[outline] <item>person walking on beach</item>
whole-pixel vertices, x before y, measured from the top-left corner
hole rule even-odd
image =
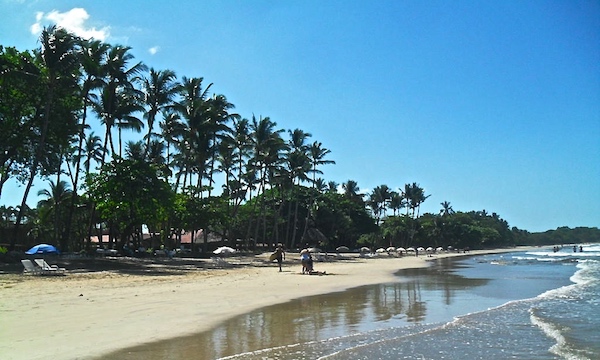
[[[277,260],[279,268],[279,272],[282,272],[282,262],[285,258],[285,253],[281,244],[279,244],[274,254],[275,255],[275,259]]]

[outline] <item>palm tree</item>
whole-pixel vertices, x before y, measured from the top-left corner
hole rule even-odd
[[[80,167],[80,162],[83,157],[82,152],[84,151],[83,142],[86,141],[85,130],[87,127],[87,109],[98,99],[94,91],[102,87],[103,83],[103,79],[106,75],[106,58],[110,45],[97,40],[85,40],[81,42],[82,52],[81,50],[80,59],[83,70],[83,80],[81,94],[83,102],[81,128],[79,142],[74,184],[72,189],[77,190],[78,186],[78,179]]]
[[[79,136],[79,143],[77,149],[74,179],[72,185],[74,196],[71,197],[71,202],[65,230],[65,234],[69,234],[76,202],[80,171],[82,157],[84,149],[83,144],[86,140],[85,131],[87,127],[87,110],[96,99],[96,94],[93,92],[102,86],[102,80],[105,75],[105,69],[106,55],[111,46],[98,40],[83,40],[80,42],[81,50],[79,57],[83,72],[83,79],[81,87],[81,97],[83,101],[81,124]],[[87,140],[86,148],[91,151],[95,141],[100,141],[99,137],[94,137],[93,132]],[[86,170],[86,175],[89,174],[90,160],[90,155],[88,152]]]
[[[208,91],[212,85],[211,83],[204,89],[202,84],[203,78],[191,78],[183,77],[181,87],[178,89],[182,100],[174,106],[185,122],[185,127],[184,136],[182,140],[178,145],[179,154],[178,159],[181,172],[178,175],[178,179],[184,174],[184,188],[189,177],[190,183],[192,174],[197,174],[196,196],[200,196],[202,191],[202,180],[206,177],[210,150],[210,144],[211,136],[207,128],[209,119],[208,118],[209,105],[208,100]]]
[[[454,213],[454,211],[452,207],[448,201],[445,201],[439,204],[443,207],[442,208],[440,211],[440,215],[445,216],[446,216],[450,215]]]
[[[430,195],[424,196],[424,190],[416,183],[411,184],[405,184],[404,191],[402,191],[403,196],[407,201],[407,217],[409,214],[409,210],[412,210],[412,218],[418,217],[418,210],[420,206]]]
[[[65,181],[60,181],[55,184],[54,182],[50,180],[50,190],[46,189],[43,189],[38,192],[38,196],[46,197],[38,202],[38,208],[47,208],[54,216],[54,224],[53,228],[54,232],[54,241],[58,243],[60,231],[60,219],[64,213],[62,209],[63,205],[69,200],[73,193]]]
[[[166,161],[169,166],[171,165],[171,146],[180,141],[183,135],[185,129],[185,125],[181,122],[181,118],[180,114],[176,112],[171,109],[162,112],[162,119],[159,123],[161,129],[162,137],[167,143],[166,152]]]
[[[311,171],[313,174],[313,183],[316,178],[316,174],[320,174],[324,173],[317,167],[324,165],[331,164],[335,164],[335,161],[331,160],[327,160],[323,159],[332,152],[330,150],[323,147],[321,142],[315,142],[309,147],[309,156],[312,168]]]
[[[179,90],[176,80],[176,76],[174,72],[170,70],[155,71],[155,69],[151,68],[147,77],[144,78],[143,82],[144,104],[148,107],[144,114],[148,127],[148,131],[146,135],[146,148],[148,149],[150,144],[150,140],[152,136],[156,117],[160,112],[167,111],[174,106],[174,100]]]
[[[119,136],[122,128],[140,123],[128,116],[139,109],[139,91],[134,87],[141,73],[148,69],[141,61],[131,66],[130,63],[135,57],[128,51],[132,48],[125,46],[117,45],[109,47],[106,60],[102,67],[102,90],[100,96],[93,104],[93,108],[106,129],[102,149],[103,153],[100,163],[101,173],[110,146],[112,156],[116,156],[112,134],[113,127],[119,125]],[[92,204],[88,233],[90,235],[94,226],[95,206]],[[141,129],[137,124],[132,126]],[[121,140],[118,146],[121,150]]]
[[[237,180],[240,186],[238,195],[234,203],[235,207],[239,206],[252,186],[251,182],[245,182],[244,179],[251,179],[252,177],[245,176],[246,170],[248,170],[246,166],[248,160],[251,156],[252,146],[250,131],[250,124],[249,120],[244,118],[239,120],[234,120],[233,131],[231,135],[233,143],[235,161],[236,163],[235,168],[237,171]]]
[[[335,161],[331,160],[326,160],[325,158],[331,151],[323,147],[321,142],[314,141],[308,149],[308,155],[310,162],[311,168],[310,172],[312,172],[313,176],[312,183],[313,181],[313,190],[316,185],[316,175],[323,173],[318,167],[322,165],[331,164],[335,164]],[[302,238],[304,238],[306,234],[308,227],[308,223],[309,217],[314,206],[314,198],[311,192],[310,204],[309,204],[304,227]]]
[[[250,126],[252,132],[251,137],[253,149],[253,157],[249,160],[253,170],[257,173],[259,184],[258,191],[259,195],[264,194],[269,178],[273,176],[282,164],[283,160],[281,155],[283,151],[287,146],[280,134],[285,130],[276,128],[277,124],[268,117],[257,119],[253,116],[252,122]],[[264,199],[261,204],[260,215],[263,225],[263,241],[266,233],[266,205]],[[257,240],[259,228],[257,225],[255,231],[255,240]]]
[[[45,68],[45,78],[41,79],[46,88],[39,142],[32,162],[31,162],[29,179],[24,192],[19,213],[16,220],[13,237],[9,248],[14,249],[19,226],[30,190],[37,173],[39,164],[46,149],[46,142],[51,119],[55,111],[62,103],[56,99],[62,97],[67,98],[78,88],[77,83],[79,68],[79,64],[77,52],[77,39],[65,30],[54,26],[43,29],[40,39],[42,47],[39,55],[41,62]],[[64,118],[58,124],[64,124],[67,118],[63,113]]]
[[[91,164],[92,160],[99,164],[102,160],[103,149],[102,147],[101,138],[92,132],[87,137],[84,149],[84,154],[85,160],[83,164],[85,169],[86,176],[88,176],[90,173]]]
[[[230,103],[224,95],[213,95],[208,102],[209,104],[209,113],[207,129],[210,135],[210,154],[208,174],[209,186],[210,184],[208,195],[210,197],[213,183],[214,185],[214,173],[218,171],[218,169],[215,164],[218,157],[219,156],[218,151],[220,147],[220,143],[231,134],[233,130],[227,124],[239,119],[240,115],[230,112],[236,107],[231,103]]]
[[[380,185],[375,188],[370,195],[369,200],[369,204],[377,221],[377,224],[379,224],[381,217],[385,216],[387,208],[388,203],[391,199],[392,195],[390,189],[387,185]]]
[[[285,237],[287,243],[291,246],[295,244],[298,219],[298,214],[300,198],[300,184],[309,180],[307,174],[310,170],[310,166],[308,154],[309,147],[306,143],[307,139],[313,135],[297,128],[293,130],[288,130],[289,137],[288,144],[289,150],[286,155],[286,159],[288,171],[288,182],[292,185],[288,187],[292,189],[287,213],[288,215]],[[292,213],[292,199],[295,204],[294,210]],[[290,228],[294,229],[290,239]],[[281,191],[282,198],[284,196],[283,191]],[[293,222],[291,219],[293,213]]]
[[[393,212],[393,216],[395,216],[399,213],[401,208],[403,208],[406,204],[405,200],[402,194],[399,193],[395,191],[391,191],[390,194],[389,207]]]
[[[115,155],[113,139],[112,138],[112,127],[117,125],[117,120],[124,126],[131,121],[125,117],[140,109],[134,100],[138,95],[138,91],[134,87],[139,75],[147,69],[141,61],[129,67],[129,62],[133,60],[134,56],[128,51],[132,48],[124,46],[117,45],[111,47],[109,50],[106,63],[103,68],[106,73],[101,99],[95,104],[95,108],[102,122],[106,128],[106,133],[104,141],[104,152],[102,162],[102,166],[106,158],[106,153],[109,144],[113,156]]]
[[[339,184],[337,182],[333,181],[329,181],[327,184],[327,191],[331,193],[336,193],[338,192],[338,188]]]
[[[363,194],[359,193],[360,189],[356,181],[352,180],[349,180],[342,184],[342,188],[344,191],[344,196],[348,199],[355,202],[362,204],[363,202]]]
[[[314,180],[314,188],[320,193],[324,193],[330,189],[329,186],[329,184],[322,178],[316,178],[318,179]]]
[[[144,123],[134,114],[142,112],[143,108],[140,97],[141,93],[135,90],[130,90],[117,94],[118,101],[114,115],[116,120],[115,125],[118,131],[119,156],[122,156],[122,130],[131,130],[140,133],[144,126]]]
[[[126,143],[125,150],[125,159],[140,161],[140,162],[145,160],[145,156],[144,152],[145,152],[143,143],[140,141],[135,142],[133,141],[129,141]]]
[[[417,211],[416,216],[418,219],[420,210],[420,206],[430,195],[425,196],[424,191],[424,189],[420,187],[417,183],[413,183],[411,187],[412,187],[411,197],[410,199],[411,207],[413,211],[413,217],[415,217],[415,208]]]
[[[409,210],[412,210],[412,219],[411,224],[412,224],[409,235],[410,242],[411,244],[416,230],[416,221],[417,217],[418,219],[420,206],[430,195],[424,196],[424,189],[420,187],[416,182],[411,184],[405,184],[404,191],[402,191],[402,196],[406,199],[407,203],[406,207],[407,209],[407,213],[406,215],[408,219],[409,214]]]
[[[292,148],[286,153],[286,159],[288,170],[288,180],[291,185],[290,188],[293,189],[288,206],[288,224],[285,235],[289,242],[290,248],[295,245],[297,229],[298,229],[298,215],[300,198],[301,183],[309,181],[309,177],[307,175],[310,170],[310,160],[307,153],[307,147],[299,143],[295,144],[292,143]],[[292,214],[291,208],[292,199],[295,204],[293,215],[293,221],[289,221]],[[292,227],[292,234],[290,239],[290,227]]]

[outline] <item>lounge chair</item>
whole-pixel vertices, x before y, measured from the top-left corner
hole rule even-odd
[[[24,273],[27,274],[36,275],[40,275],[41,273],[41,268],[37,267],[32,261],[28,259],[20,260],[24,267]]]
[[[50,265],[43,259],[34,259],[35,263],[40,267],[42,275],[43,274],[63,274],[66,270],[65,268],[61,268],[56,265]]]
[[[228,268],[234,266],[221,257],[211,257],[212,262],[219,268]]]

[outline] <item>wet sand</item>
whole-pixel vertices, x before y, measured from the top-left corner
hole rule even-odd
[[[178,272],[149,271],[144,274],[130,274],[108,270],[96,272],[69,272],[64,277],[43,277],[19,275],[0,275],[0,345],[3,359],[79,359],[105,356],[118,350],[196,334],[213,328],[235,317],[268,306],[313,295],[333,293],[360,286],[395,281],[394,273],[401,269],[425,267],[428,259],[464,255],[454,253],[437,255],[432,258],[423,256],[398,258],[382,257],[363,259],[349,254],[342,260],[315,263],[316,270],[328,272],[323,276],[300,275],[301,269],[297,254],[289,254],[281,274],[274,264],[269,264],[264,255],[249,259],[231,259],[226,261],[233,266],[236,261],[245,262],[238,267],[205,270],[191,268]],[[472,255],[497,251],[472,251]]]

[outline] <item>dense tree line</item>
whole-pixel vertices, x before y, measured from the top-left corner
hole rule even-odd
[[[517,238],[524,243],[531,245],[541,246],[546,245],[569,244],[586,243],[600,243],[600,229],[588,227],[578,227],[574,228],[564,227],[560,227],[554,230],[550,230],[543,232],[531,233],[521,230],[514,229]]]
[[[169,247],[179,246],[181,233],[203,229],[201,241],[206,245],[210,234],[219,238],[221,243],[252,248],[258,244],[283,243],[288,249],[313,244],[332,250],[339,246],[433,245],[463,247],[507,246],[523,242],[527,233],[510,227],[497,215],[484,212],[455,213],[448,202],[443,203],[439,214],[420,214],[420,206],[429,197],[416,182],[395,190],[383,184],[368,194],[361,194],[357,183],[351,180],[341,185],[321,178],[323,166],[334,164],[328,149],[302,129],[282,129],[268,117],[242,117],[224,95],[211,93],[212,85],[200,77],[178,77],[172,70],[157,70],[135,60],[129,47],[79,38],[60,28],[50,27],[43,30],[39,49],[28,51],[0,47],[0,199],[5,183],[11,179],[24,185],[22,201],[19,205],[0,207],[0,241],[12,249],[38,242],[54,243],[65,251],[89,250],[91,237],[106,232],[110,234],[107,246],[121,248],[125,243],[141,244],[144,227],[155,236],[155,241]],[[35,179],[47,180],[48,188],[37,192],[41,199],[34,209],[26,204]],[[123,141],[123,134],[138,133],[139,141]],[[103,129],[98,135],[91,129]]]

